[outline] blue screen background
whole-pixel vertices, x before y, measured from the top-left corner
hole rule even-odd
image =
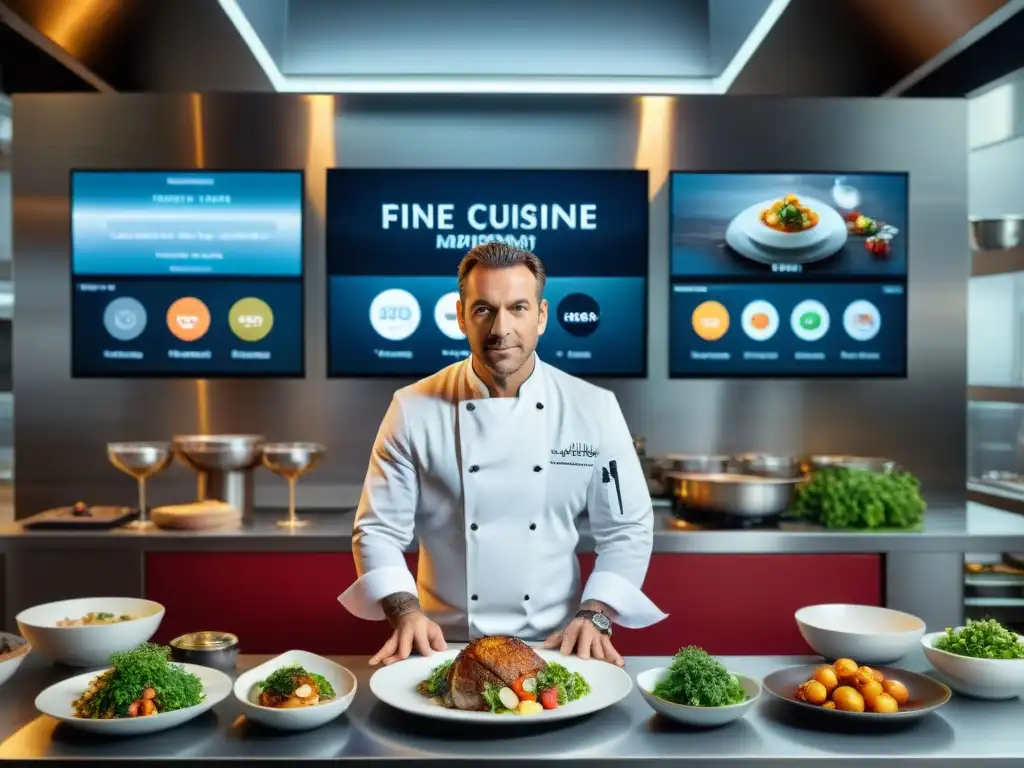
[[[457,266],[474,243],[458,241],[459,236],[490,234],[534,235],[537,241],[531,247],[544,263],[548,276],[546,292],[551,314],[546,332],[539,342],[538,353],[545,361],[576,375],[639,377],[646,373],[646,286],[648,267],[648,173],[635,171],[404,170],[333,169],[328,172],[327,199],[328,324],[329,334],[328,372],[330,376],[426,376],[468,354],[466,341],[449,339],[434,323],[434,306],[441,296],[456,289]],[[468,208],[474,204],[596,204],[598,228],[590,230],[477,231],[466,223]],[[421,323],[411,337],[394,343],[378,335],[369,322],[370,304],[381,291],[399,287],[414,295],[421,308]],[[453,204],[452,230],[383,228],[383,203]],[[556,316],[559,302],[569,293],[585,293],[599,305],[601,320],[592,334],[582,337],[569,335]],[[459,247],[439,247],[439,237],[454,236]]]
[[[183,377],[300,376],[304,375],[303,176],[301,171],[126,171],[75,171],[72,175],[72,375],[76,377]],[[210,310],[210,329],[203,338],[188,343],[176,338],[168,331],[166,314],[173,301],[187,296],[201,300]],[[270,333],[257,342],[244,342],[231,331],[228,311],[237,300],[255,297],[269,305],[274,320]],[[138,302],[147,318],[142,333],[129,341],[119,340],[105,325],[105,309],[116,298]],[[173,352],[203,353],[208,359],[169,356]],[[174,196],[175,202],[154,202],[154,196]]]

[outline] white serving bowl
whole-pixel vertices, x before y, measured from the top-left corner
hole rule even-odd
[[[852,604],[821,604],[801,608],[794,614],[799,630],[806,642],[818,653],[831,661],[841,658],[851,658],[859,664],[890,664],[904,657],[913,650],[924,634],[926,629],[924,621],[910,614],[886,608]]]
[[[5,640],[15,649],[9,654],[0,658],[0,687],[13,676],[31,650],[31,646],[22,638],[12,634],[4,632],[0,632],[0,640]]]
[[[846,232],[846,224],[842,217],[828,204],[816,199],[801,197],[801,202],[819,214],[819,223],[811,229],[793,232],[783,232],[769,227],[760,220],[760,213],[774,204],[775,200],[768,200],[751,207],[741,214],[743,230],[754,243],[776,249],[799,249],[811,247],[825,240],[834,233],[839,231]]]
[[[1000,700],[1015,698],[1024,693],[1024,659],[979,659],[954,654],[934,647],[935,642],[946,632],[935,632],[925,635],[920,641],[928,660],[955,692],[974,698]]]
[[[248,719],[270,728],[288,731],[306,731],[322,726],[344,713],[352,702],[357,688],[357,680],[352,672],[328,659],[308,652],[294,650],[285,653],[240,675],[234,684],[234,693]],[[265,707],[258,704],[259,684],[281,667],[298,665],[313,673],[321,675],[329,681],[335,690],[336,699],[308,707],[286,709]]]
[[[162,604],[139,598],[97,597],[66,600],[34,606],[19,613],[16,618],[20,633],[39,654],[50,661],[75,666],[107,666],[112,653],[130,650],[147,641],[154,635],[162,620],[165,610]],[[80,618],[91,612],[107,612],[119,615],[126,614],[140,617],[134,620],[105,625],[70,627],[58,627],[56,622],[69,618]]]
[[[176,727],[197,717],[223,701],[231,693],[231,680],[224,672],[196,665],[183,664],[177,665],[201,679],[205,697],[199,705],[178,710],[142,717],[101,719],[75,717],[73,703],[102,671],[95,671],[78,675],[50,686],[38,695],[35,701],[36,708],[42,713],[78,730],[115,737],[146,735]]]
[[[691,727],[718,727],[740,719],[754,706],[761,694],[761,684],[755,680],[737,674],[736,676],[748,696],[747,700],[738,704],[721,707],[699,707],[677,704],[656,696],[653,692],[657,685],[669,671],[669,667],[660,667],[639,673],[636,678],[637,685],[645,701],[659,714],[669,719]]]

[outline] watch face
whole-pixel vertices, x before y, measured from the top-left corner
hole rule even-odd
[[[607,616],[597,613],[592,617],[592,621],[596,627],[602,630],[606,630],[611,627],[611,623]]]

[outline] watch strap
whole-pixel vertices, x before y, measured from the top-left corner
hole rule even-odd
[[[581,609],[576,613],[576,618],[582,618],[589,621],[600,633],[610,637],[612,633],[611,620],[604,614],[598,611],[587,609]]]

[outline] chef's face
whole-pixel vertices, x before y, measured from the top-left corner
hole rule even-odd
[[[525,265],[495,268],[478,265],[467,276],[464,296],[457,305],[459,327],[466,334],[473,356],[498,378],[508,378],[520,369],[530,358],[536,347],[539,336],[545,332],[547,318],[547,301],[539,298],[536,278]]]

